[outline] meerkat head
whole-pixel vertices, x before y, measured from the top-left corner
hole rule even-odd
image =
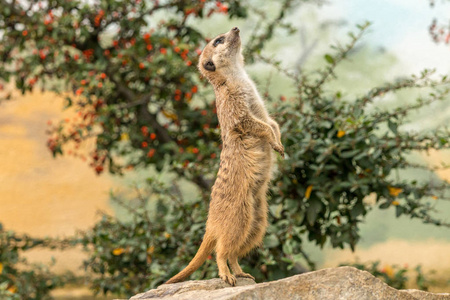
[[[243,66],[243,57],[241,51],[241,42],[239,34],[240,30],[236,26],[226,33],[219,35],[208,43],[203,50],[199,59],[198,67],[202,75],[212,82],[223,81]]]

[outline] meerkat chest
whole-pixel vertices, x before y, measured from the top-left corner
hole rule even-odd
[[[246,97],[247,104],[251,113],[257,118],[263,121],[267,121],[267,120],[269,116],[264,102],[260,96],[256,88],[252,82],[249,88],[250,88],[250,92],[248,93],[248,97]]]

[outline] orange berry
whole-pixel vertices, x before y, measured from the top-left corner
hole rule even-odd
[[[165,55],[167,53],[167,49],[165,48],[161,48],[160,51],[160,53]]]
[[[199,149],[198,148],[194,148],[193,147],[192,152],[195,154],[199,153]]]
[[[152,50],[153,48],[154,47],[150,44],[149,43],[146,47],[148,51]]]
[[[198,87],[197,86],[193,86],[191,89],[192,93],[195,93],[193,94],[197,93],[198,89]]]
[[[144,148],[148,147],[148,143],[144,141],[144,142],[141,143],[141,147]]]
[[[177,53],[179,53],[181,50],[178,46],[174,48],[174,51]]]
[[[105,79],[106,78],[106,74],[105,73],[101,73],[100,77],[102,78],[100,79]]]
[[[25,36],[29,35],[28,34],[28,32],[29,31],[26,30],[22,31],[22,35]]]
[[[97,86],[99,87],[97,88],[102,88],[103,87],[103,83],[101,82],[99,82]]]
[[[144,63],[140,62],[142,63],[139,63],[139,67],[140,69],[144,69],[145,67]]]
[[[154,140],[155,138],[156,140],[156,134],[155,133],[151,133],[150,135],[150,139]]]
[[[83,80],[80,81],[81,85],[86,85],[87,81],[83,79]]]

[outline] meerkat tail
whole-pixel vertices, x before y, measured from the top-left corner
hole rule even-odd
[[[183,281],[188,277],[195,271],[204,263],[215,247],[216,241],[212,239],[210,235],[205,234],[204,238],[196,254],[187,267],[167,281],[165,284],[177,283]]]

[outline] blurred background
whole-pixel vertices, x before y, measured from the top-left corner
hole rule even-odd
[[[398,288],[414,287],[450,293],[450,245],[448,188],[450,156],[447,127],[450,119],[449,84],[445,76],[450,70],[449,20],[450,4],[445,1],[410,0],[370,1],[149,1],[24,1],[0,0],[0,196],[1,249],[0,286],[4,296],[13,299],[45,299],[49,293],[57,299],[93,299],[93,294],[129,295],[157,285],[177,272],[194,254],[202,237],[209,193],[220,155],[220,142],[211,86],[197,74],[196,62],[205,41],[236,26],[240,28],[247,70],[256,83],[270,111],[282,125],[287,161],[281,161],[269,199],[272,224],[263,250],[243,263],[248,270],[256,270],[258,281],[277,279],[314,268],[336,267],[342,264],[358,264]],[[294,153],[302,145],[291,136],[303,139],[306,126],[302,120],[311,114],[310,124],[319,124],[323,115],[337,121],[323,135],[338,145],[343,139],[356,140],[359,132],[348,120],[365,95],[371,99],[356,120],[381,120],[390,121],[373,129],[372,135],[396,141],[399,153],[385,153],[370,163],[383,165],[398,159],[385,175],[375,178],[358,194],[351,178],[343,172],[328,180],[335,182],[351,182],[336,199],[354,208],[358,202],[365,207],[353,220],[341,207],[327,210],[328,196],[314,192],[320,184],[309,176],[299,177],[299,168],[309,168],[323,151],[310,149],[314,157]],[[40,288],[21,272],[32,268],[39,263],[45,288]],[[300,201],[298,210],[309,214],[298,219],[284,213],[290,200]],[[208,261],[194,277],[198,279],[217,275],[213,261]],[[358,154],[369,150],[369,144],[356,149],[352,157],[340,157],[358,170]],[[335,117],[322,107],[314,107],[314,98],[335,103]],[[285,272],[270,269],[281,257],[286,258]],[[287,242],[294,233],[286,233],[293,225],[298,227],[296,242]],[[328,230],[332,223],[343,232],[338,238]],[[310,200],[322,203],[314,214]],[[324,74],[328,74],[325,85],[317,85]],[[138,272],[153,276],[149,283]],[[286,112],[299,111],[298,120]],[[45,276],[62,278],[50,283]],[[386,133],[396,121],[399,128]],[[195,216],[190,221],[179,211]],[[8,256],[14,247],[18,257]],[[303,98],[305,110],[296,103]],[[297,87],[303,84],[314,92]],[[112,235],[126,227],[121,235]],[[143,227],[149,234],[138,231]]]

